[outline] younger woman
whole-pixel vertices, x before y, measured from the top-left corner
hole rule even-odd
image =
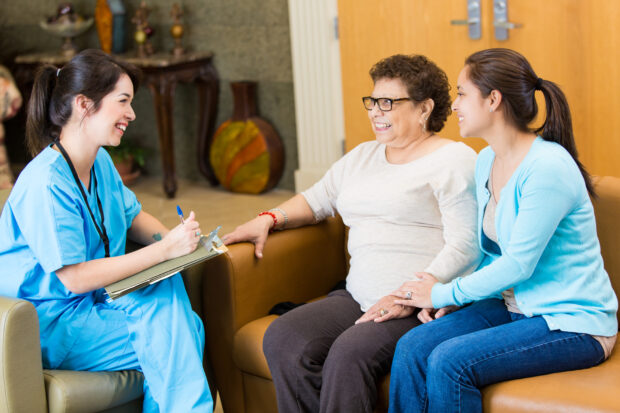
[[[135,291],[110,303],[106,302],[103,287],[162,261],[189,253],[196,248],[200,230],[193,213],[180,225],[169,232],[157,219],[143,211],[134,194],[124,186],[103,146],[119,144],[127,127],[136,118],[130,103],[138,86],[136,69],[96,50],[87,50],[77,55],[61,69],[46,65],[38,72],[29,104],[27,126],[27,142],[35,157],[21,173],[0,217],[0,294],[32,301],[38,313],[44,368],[95,371],[136,369],[144,372],[144,412],[204,412],[212,410],[213,403],[202,365],[204,334],[202,323],[192,310],[180,274],[143,289]],[[127,230],[131,239],[149,246],[124,256]]]
[[[491,145],[479,153],[476,166],[479,243],[485,257],[480,269],[468,276],[457,278],[446,284],[437,283],[433,275],[420,273],[420,280],[406,283],[394,294],[404,298],[398,303],[410,306],[439,308],[452,305],[474,304],[409,331],[398,343],[391,371],[390,412],[482,412],[480,388],[496,382],[594,366],[604,361],[610,355],[618,329],[616,317],[617,300],[603,266],[590,196],[594,195],[590,178],[577,158],[570,113],[566,99],[556,84],[538,77],[524,57],[512,50],[491,49],[475,53],[468,58],[458,78],[458,96],[453,105],[463,137],[481,136]],[[547,115],[542,127],[532,131],[528,126],[537,116],[535,91],[541,91],[545,98]]]

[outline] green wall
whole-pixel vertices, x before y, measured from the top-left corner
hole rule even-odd
[[[233,103],[229,83],[238,80],[258,81],[258,109],[261,116],[272,123],[282,138],[285,149],[285,171],[278,188],[294,189],[294,172],[297,167],[296,133],[287,0],[181,0],[185,14],[183,18],[186,28],[184,45],[195,50],[209,50],[215,52],[214,63],[220,78],[220,95],[216,127],[231,116]],[[55,4],[46,0],[2,1],[0,8],[0,61],[10,67],[15,56],[20,54],[58,49],[61,43],[61,39],[48,36],[37,24],[46,16],[55,14]],[[196,155],[197,98],[191,85],[180,83],[176,89],[174,124],[177,175],[182,178],[207,181],[198,171]],[[137,141],[149,149],[146,170],[151,175],[162,175],[152,99],[147,88],[143,86],[137,94],[133,103],[138,119],[131,124],[125,136],[133,141]],[[146,4],[152,9],[149,20],[155,31],[152,41],[157,50],[171,50],[173,43],[169,31],[172,21],[169,14],[172,2],[161,0],[149,0]],[[7,143],[10,157],[18,162],[27,159],[21,143],[23,132],[20,120],[8,121],[7,128],[11,135]],[[82,15],[90,16],[94,14],[95,0],[74,0],[74,7]],[[82,47],[99,47],[95,27],[75,41]],[[129,22],[140,0],[125,0]],[[133,48],[131,36],[133,25],[127,24],[127,46]],[[14,139],[17,133],[21,139]]]

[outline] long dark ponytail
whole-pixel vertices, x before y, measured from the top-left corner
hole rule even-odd
[[[583,177],[587,189],[591,196],[596,197],[590,175],[579,160],[573,133],[572,120],[567,100],[561,89],[553,82],[539,78],[525,57],[513,50],[502,48],[495,48],[480,51],[473,54],[466,59],[465,64],[468,68],[468,75],[470,79],[479,89],[483,97],[488,96],[492,90],[498,90],[502,95],[502,109],[507,120],[515,125],[520,131],[537,133],[545,140],[555,142],[563,146],[575,161]],[[533,129],[529,128],[530,123],[534,120],[538,112],[538,106],[535,99],[535,90],[541,90],[545,98],[546,112],[546,118],[544,122],[539,128]]]
[[[93,108],[95,112],[99,109],[102,99],[113,90],[118,80],[122,74],[127,74],[131,79],[135,92],[139,85],[139,70],[134,66],[116,59],[100,50],[88,49],[78,54],[62,68],[58,68],[51,65],[43,65],[37,72],[28,106],[28,111],[26,129],[26,140],[29,151],[34,156],[52,142],[59,138],[62,128],[72,116],[73,100],[77,95],[83,95],[93,101]]]

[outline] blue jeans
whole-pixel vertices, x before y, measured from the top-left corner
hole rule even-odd
[[[487,299],[475,303],[451,314],[417,327],[406,334],[398,342],[391,371],[389,413],[410,412],[482,412],[482,402],[480,388],[497,382],[595,366],[604,360],[604,353],[600,344],[589,334],[551,331],[541,316],[528,318],[521,314],[511,313],[507,310],[503,301],[498,299]]]

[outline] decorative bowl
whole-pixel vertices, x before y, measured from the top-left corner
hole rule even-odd
[[[93,25],[93,17],[85,19],[80,18],[75,21],[67,21],[67,20],[50,23],[46,21],[40,21],[40,27],[52,35],[64,38],[64,42],[61,48],[62,54],[70,58],[77,53],[77,46],[73,43],[72,39],[88,30]]]
[[[56,36],[66,38],[68,37],[71,38],[75,37],[83,33],[91,27],[94,21],[92,17],[86,19],[73,22],[66,21],[60,22],[49,23],[46,21],[40,21],[40,27],[49,33]]]

